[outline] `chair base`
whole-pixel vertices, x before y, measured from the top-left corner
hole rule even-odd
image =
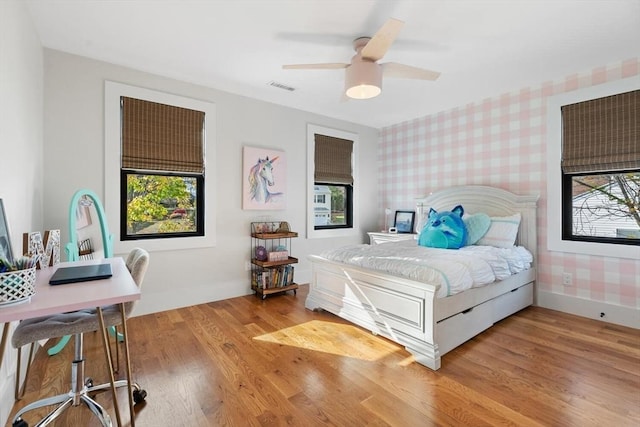
[[[96,415],[101,423],[105,427],[111,427],[112,423],[111,419],[106,410],[87,394],[91,390],[85,387],[80,393],[71,392],[43,399],[32,403],[26,406],[19,411],[14,418],[12,426],[17,427],[28,427],[27,423],[22,418],[23,414],[32,410],[51,405],[57,405],[57,407],[46,415],[36,426],[45,426],[49,424],[59,417],[67,408],[84,404]],[[76,404],[73,402],[79,402]]]
[[[110,373],[110,382],[94,386],[91,378],[85,379],[84,372],[83,341],[83,334],[79,333],[75,335],[75,355],[71,367],[71,390],[67,393],[39,400],[30,404],[19,410],[13,418],[12,427],[28,427],[27,423],[22,419],[23,414],[38,408],[53,405],[58,406],[45,417],[35,426],[46,426],[61,415],[68,408],[85,404],[99,420],[104,427],[112,427],[111,419],[106,410],[94,400],[89,394],[110,390],[112,391],[114,409],[119,427],[121,423],[116,394],[116,388],[126,387],[129,394],[129,406],[132,426],[134,425],[133,404],[143,401],[146,396],[146,391],[142,390],[138,384],[125,380],[115,380],[113,374],[111,353],[104,325],[101,308],[98,308],[106,360]],[[127,350],[127,378],[131,378],[129,359]]]
[[[108,383],[92,386],[91,379],[87,379],[87,384],[80,391],[76,392],[72,390],[67,393],[39,400],[29,404],[17,412],[12,423],[12,427],[26,427],[29,425],[22,419],[22,415],[30,411],[47,406],[54,405],[59,405],[35,425],[38,426],[45,426],[51,423],[63,413],[67,408],[78,406],[82,404],[86,405],[99,420],[103,426],[110,427],[113,425],[110,417],[106,410],[91,397],[89,395],[91,394],[110,390],[112,384]],[[133,393],[134,402],[138,403],[144,400],[146,396],[146,391],[142,389],[137,383],[133,383],[134,392]],[[119,380],[114,382],[115,388],[127,387],[127,380]]]

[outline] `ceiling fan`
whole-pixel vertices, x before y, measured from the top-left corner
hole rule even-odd
[[[384,56],[398,35],[405,22],[391,17],[372,37],[361,37],[353,40],[353,46],[356,53],[352,58],[350,63],[291,64],[282,66],[286,69],[346,69],[345,76],[345,96],[356,99],[366,99],[375,97],[381,93],[383,75],[389,77],[429,80],[436,80],[441,73],[433,71],[393,62],[381,63],[377,62]]]

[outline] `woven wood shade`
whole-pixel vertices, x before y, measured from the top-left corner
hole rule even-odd
[[[640,169],[640,90],[630,92],[564,106],[561,108],[563,125],[562,148],[562,166],[563,172],[568,174],[624,171],[625,170]]]
[[[127,169],[171,172],[204,173],[204,112],[126,97],[121,97],[122,113],[122,168]]]
[[[315,174],[314,179],[316,183],[339,184],[353,185],[352,166],[352,161],[353,141],[317,134],[315,134]]]

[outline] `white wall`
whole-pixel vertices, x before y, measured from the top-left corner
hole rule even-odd
[[[0,196],[3,200],[8,218],[14,253],[21,254],[22,232],[42,230],[42,147],[43,51],[24,3],[16,0],[1,0],[0,5]],[[8,342],[0,370],[0,424],[4,425],[13,405],[13,390],[15,378],[16,352]]]
[[[47,228],[61,228],[63,244],[68,241],[67,218],[68,204],[77,188],[90,188],[100,195],[105,206],[118,200],[104,200],[104,81],[108,80],[211,102],[216,104],[216,163],[208,166],[208,172],[216,174],[216,189],[217,243],[215,248],[152,252],[150,268],[145,280],[142,300],[136,310],[136,315],[242,295],[250,293],[249,274],[244,267],[250,256],[249,222],[269,215],[272,219],[287,220],[300,237],[292,242],[292,253],[301,260],[296,269],[296,281],[303,284],[309,280],[311,268],[305,257],[331,246],[363,242],[367,231],[376,229],[377,184],[376,163],[378,134],[377,130],[223,92],[45,48],[45,168],[44,221]],[[358,182],[362,232],[356,236],[337,239],[306,239],[306,135],[308,122],[315,124],[358,133],[360,138]],[[287,209],[283,211],[242,211],[242,145],[259,146],[284,150],[287,156]]]

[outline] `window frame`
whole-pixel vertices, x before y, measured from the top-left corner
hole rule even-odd
[[[639,81],[637,76],[626,78],[548,97],[546,105],[547,123],[547,250],[552,251],[609,257],[639,259],[640,255],[640,247],[635,245],[563,239],[562,230],[562,221],[553,219],[561,219],[563,214],[562,207],[562,200],[563,176],[560,164],[562,156],[562,124],[561,107],[567,105],[618,94],[640,89]]]
[[[562,240],[582,242],[607,243],[617,245],[640,245],[640,240],[636,239],[609,237],[605,237],[582,235],[577,235],[573,234],[573,224],[574,220],[573,209],[573,178],[579,176],[608,175],[626,172],[614,171],[600,173],[570,174],[562,173]]]
[[[114,253],[126,253],[143,242],[146,250],[153,251],[216,247],[216,236],[215,171],[211,169],[215,162],[215,104],[208,102],[110,81],[105,81],[105,190],[104,205],[110,230],[117,230],[117,235],[114,235]],[[121,122],[120,99],[121,95],[134,98],[202,111],[205,113],[204,133],[205,137],[204,152],[205,160],[204,187],[203,219],[204,235],[198,236],[183,236],[171,235],[148,239],[123,240],[120,235],[121,225],[120,211],[121,207]]]
[[[121,198],[120,203],[120,238],[124,241],[144,241],[152,239],[179,238],[183,238],[204,236],[204,222],[205,212],[200,206],[205,204],[205,179],[204,174],[163,172],[155,171],[145,171],[130,169],[121,169],[120,178],[121,187],[120,194]],[[157,176],[187,178],[196,178],[196,197],[197,205],[195,219],[196,230],[193,232],[187,232],[155,233],[131,235],[127,234],[127,209],[128,205],[127,198],[127,177],[130,175],[144,175],[148,176],[152,175]]]
[[[356,236],[360,234],[358,200],[358,145],[359,139],[358,134],[339,130],[312,124],[307,124],[307,216],[307,238],[326,238]],[[342,139],[353,141],[352,160],[352,174],[354,182],[351,188],[351,217],[352,221],[350,226],[337,226],[316,228],[315,223],[314,201],[315,171],[314,159],[315,151],[315,134],[319,134]]]
[[[316,231],[320,230],[341,229],[348,229],[353,227],[353,185],[343,184],[332,184],[320,182],[314,182],[314,186],[319,185],[325,186],[344,187],[345,189],[345,204],[351,208],[346,210],[346,224],[342,225],[337,224],[329,225],[314,225],[314,230]],[[323,197],[327,197],[324,194]],[[314,216],[315,218],[315,211]]]

